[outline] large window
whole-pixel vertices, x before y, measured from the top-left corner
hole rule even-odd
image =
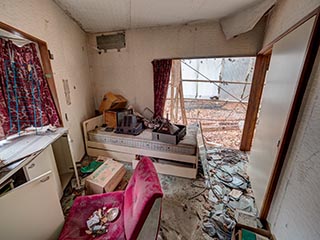
[[[202,124],[204,136],[208,144],[234,148],[239,148],[244,120],[246,112],[255,62],[255,57],[231,57],[229,58],[182,59],[180,60],[174,60],[171,77],[170,85],[168,91],[165,112],[165,116],[168,115],[171,120],[178,123],[190,123],[200,121]]]

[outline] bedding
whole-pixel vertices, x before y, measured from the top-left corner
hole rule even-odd
[[[119,134],[112,132],[107,132],[104,127],[99,127],[95,129],[88,132],[88,140],[91,141],[107,144],[144,149],[172,153],[190,155],[196,155],[197,149],[197,142],[196,137],[198,128],[197,124],[191,124],[187,126],[187,133],[185,137],[176,145],[160,142],[152,140],[152,129],[146,129],[140,134],[136,136],[123,134]]]

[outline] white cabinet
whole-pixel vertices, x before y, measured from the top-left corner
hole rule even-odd
[[[17,151],[16,158],[25,157],[21,162],[8,166],[9,171],[1,176],[0,181],[0,185],[5,187],[7,182],[14,182],[16,188],[7,192],[0,197],[0,239],[9,240],[13,239],[36,240],[57,239],[64,222],[64,217],[60,203],[60,199],[64,188],[74,174],[78,180],[76,169],[76,165],[72,158],[71,154],[66,129],[58,128],[56,132],[42,135],[30,135],[15,139],[8,145],[0,148],[3,157],[9,148]],[[61,183],[63,181],[63,189]]]
[[[315,21],[315,17],[313,17],[281,39],[274,44],[273,46],[270,64],[266,79],[266,83],[261,102],[261,108],[259,118],[259,122],[257,126],[254,140],[249,158],[248,172],[255,197],[255,199],[258,209],[260,210],[267,195],[270,182],[273,175],[277,157],[279,153],[279,147],[283,138],[289,116],[300,79],[301,74],[304,64],[310,41],[310,37]]]
[[[24,171],[27,179],[28,181],[33,179],[51,170],[53,176],[52,176],[55,186],[56,191],[59,197],[60,198],[61,198],[63,194],[63,190],[62,189],[59,175],[52,147],[50,144],[46,149],[45,149],[36,157],[29,163],[24,167]]]
[[[64,218],[60,204],[59,198],[55,191],[51,190],[55,188],[55,181],[52,172],[49,171],[16,188],[0,198],[0,211],[1,215],[0,220],[0,239],[13,239],[38,240],[57,239],[64,222]]]

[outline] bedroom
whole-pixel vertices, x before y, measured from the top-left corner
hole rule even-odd
[[[79,162],[86,153],[82,127],[83,122],[95,116],[95,111],[98,107],[105,92],[110,91],[123,95],[140,112],[146,107],[153,109],[153,72],[151,62],[156,59],[211,57],[254,56],[279,39],[285,33],[292,31],[294,26],[301,25],[304,19],[319,8],[319,1],[315,0],[302,1],[292,0],[278,0],[272,9],[253,29],[227,41],[220,27],[219,19],[227,15],[244,12],[248,7],[262,1],[243,1],[237,5],[232,1],[209,3],[209,1],[187,1],[190,5],[175,0],[173,7],[169,2],[161,4],[154,0],[150,7],[143,1],[133,4],[131,11],[127,0],[113,6],[111,1],[107,1],[106,6],[111,5],[99,15],[83,16],[62,10],[71,1],[0,1],[0,22],[19,30],[45,42],[53,58],[50,62],[52,69],[52,81],[55,85],[57,100],[61,113],[61,120],[64,127],[68,128],[69,136],[70,154],[74,162]],[[317,239],[317,224],[320,214],[316,214],[320,209],[316,204],[320,194],[315,173],[319,167],[319,127],[317,123],[319,107],[319,53],[315,61],[305,63],[309,68],[310,78],[288,150],[286,160],[275,192],[267,219],[274,235],[278,239]],[[99,54],[95,47],[95,35],[110,31],[125,30],[126,38],[126,48]],[[64,80],[68,81],[71,104],[66,102]],[[146,12],[151,21],[144,27],[140,26],[144,21],[142,12]],[[85,26],[86,16],[89,25],[94,22],[98,23],[95,29],[90,29],[91,25]],[[110,24],[96,19],[110,16]],[[237,30],[247,23],[233,22]],[[205,16],[199,16],[193,6],[199,7],[198,13]],[[132,11],[132,20],[128,16],[128,12]],[[301,187],[306,190],[303,194],[299,191]],[[221,4],[221,9],[214,7]],[[125,18],[117,19],[122,14]],[[302,201],[304,194],[306,202]],[[181,16],[178,20],[174,16]],[[315,59],[316,49],[313,53]],[[98,27],[109,27],[104,29]],[[116,21],[117,25],[111,22]]]

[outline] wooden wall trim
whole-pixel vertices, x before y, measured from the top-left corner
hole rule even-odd
[[[54,82],[53,73],[50,61],[47,44],[46,42],[20,30],[11,26],[0,21],[0,28],[17,36],[19,36],[29,40],[38,44],[42,63],[43,70],[49,86],[50,91],[52,96],[59,115],[60,123],[63,125],[61,112],[59,103],[58,98],[56,87]]]
[[[320,42],[320,8],[318,8],[315,15],[308,15],[308,18],[304,18],[304,22],[305,21],[316,15],[315,23],[311,34],[309,43],[307,53],[304,64],[300,77],[296,92],[291,108],[286,127],[284,132],[282,144],[280,145],[278,153],[276,159],[275,166],[269,183],[267,188],[266,195],[265,199],[264,199],[260,213],[260,218],[266,221],[270,208],[281,173],[286,157],[290,144],[296,124],[300,109],[303,99],[304,94],[306,90],[313,67],[316,56],[319,48]],[[302,24],[296,26],[300,26]]]
[[[46,42],[41,41],[41,44],[39,41],[38,43],[41,59],[43,67],[43,70],[48,83],[51,94],[58,112],[60,120],[60,123],[63,124],[62,122],[62,118],[60,106],[59,104],[57,92],[53,76],[53,73],[50,61],[48,49],[47,44]]]
[[[264,86],[266,73],[269,66],[270,58],[271,54],[265,55],[257,55],[255,66],[249,98],[245,121],[241,140],[240,147],[240,151],[250,151],[253,139],[257,118],[260,105],[261,98]]]

